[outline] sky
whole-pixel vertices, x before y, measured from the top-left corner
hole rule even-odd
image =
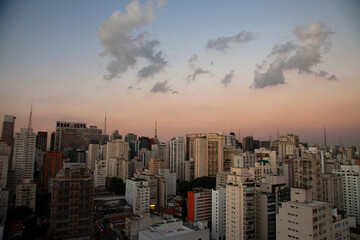
[[[328,145],[337,145],[341,142],[346,145],[360,145],[360,1],[306,1],[262,1],[168,0],[136,1],[114,0],[102,1],[88,0],[66,1],[44,0],[5,0],[0,2],[0,115],[8,114],[16,116],[16,130],[27,126],[31,103],[33,101],[33,113],[32,126],[35,131],[54,131],[56,120],[85,122],[103,129],[105,113],[107,117],[107,134],[116,129],[123,135],[132,132],[140,136],[153,136],[155,121],[157,121],[159,140],[166,140],[189,133],[206,132],[235,132],[240,138],[250,135],[261,140],[275,139],[278,131],[281,136],[290,133],[299,135],[302,142],[323,144],[323,130],[326,125]]]

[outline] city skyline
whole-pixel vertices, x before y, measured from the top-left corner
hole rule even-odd
[[[154,122],[158,120],[158,134],[161,141],[190,133],[209,132],[230,132],[241,133],[241,138],[251,134],[259,140],[276,139],[277,128],[281,136],[290,133],[299,135],[301,141],[323,145],[323,128],[326,124],[328,145],[340,145],[340,139],[345,146],[359,144],[360,129],[359,96],[360,31],[357,24],[360,20],[360,2],[306,1],[294,3],[278,1],[271,2],[259,1],[252,2],[188,1],[112,1],[101,3],[94,1],[61,2],[49,1],[13,1],[2,3],[0,23],[0,102],[0,115],[8,114],[16,116],[16,132],[27,126],[30,101],[34,102],[32,123],[35,131],[54,131],[56,120],[85,122],[103,129],[105,113],[107,111],[107,135],[117,128],[122,135],[132,132],[139,135],[154,136]]]

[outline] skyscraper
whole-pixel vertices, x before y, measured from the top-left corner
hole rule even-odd
[[[34,171],[35,157],[35,153],[36,135],[31,128],[22,128],[19,133],[15,133],[14,151],[13,155],[12,168],[13,173],[12,184],[13,190],[15,190],[15,186],[20,183],[22,183],[25,178],[33,180]]]
[[[185,139],[182,137],[177,137],[170,140],[170,151],[169,168],[171,172],[176,172],[177,180],[184,180],[183,166],[185,158]]]
[[[11,115],[4,115],[4,118],[2,130],[2,141],[7,143],[9,146],[13,146],[14,140],[14,133],[15,121],[16,117]]]
[[[39,131],[38,132],[36,139],[36,148],[39,149],[44,152],[47,150],[47,137],[48,133],[47,132]]]
[[[44,154],[43,171],[43,191],[48,191],[49,189],[49,182],[50,178],[55,178],[57,173],[59,172],[62,167],[63,161],[63,157],[62,152],[58,151],[48,151]]]

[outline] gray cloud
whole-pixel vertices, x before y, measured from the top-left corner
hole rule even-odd
[[[194,73],[193,74],[189,74],[187,77],[187,82],[189,83],[195,80],[198,74],[199,75],[204,74],[208,74],[209,72],[210,71],[206,71],[198,67],[197,66],[194,70]]]
[[[198,61],[198,58],[196,54],[193,54],[188,61],[189,64],[195,64],[193,63]]]
[[[151,92],[158,93],[167,93],[172,91],[173,93],[176,92],[176,91],[171,88],[168,84],[168,81],[166,80],[162,82],[156,82],[152,89],[151,88]]]
[[[115,11],[108,20],[103,21],[98,31],[98,35],[101,43],[104,48],[104,52],[100,55],[108,55],[113,58],[106,66],[107,74],[103,77],[108,80],[119,77],[138,62],[139,58],[145,59],[150,64],[147,66],[142,68],[138,73],[139,80],[147,77],[151,77],[163,70],[166,65],[168,64],[162,52],[157,49],[160,44],[159,40],[152,40],[149,32],[142,32],[134,37],[132,35],[133,31],[140,27],[146,26],[152,22],[155,17],[153,7],[154,4],[150,1],[142,5],[137,1],[132,1],[126,8],[126,12]]]
[[[298,26],[293,30],[293,34],[296,36],[299,43],[295,44],[291,42],[281,45],[275,45],[268,57],[268,59],[263,61],[261,64],[257,64],[254,73],[254,81],[250,87],[257,88],[263,88],[269,86],[281,84],[285,83],[284,71],[296,70],[300,73],[305,73],[314,75],[320,77],[325,77],[329,74],[324,70],[314,71],[312,68],[322,62],[323,54],[329,50],[331,46],[329,39],[332,34],[334,34],[326,24],[319,22],[312,22],[307,29],[302,26]],[[262,72],[267,65],[269,66],[266,71]]]
[[[234,76],[233,73],[233,69],[231,72],[224,77],[221,81],[221,83],[225,86],[226,86],[230,83],[231,83],[232,80]]]
[[[215,40],[209,39],[206,46],[209,49],[213,49],[219,51],[225,52],[225,50],[230,48],[230,44],[233,43],[244,43],[249,42],[255,39],[254,34],[251,32],[242,31],[237,34],[237,35],[229,37],[220,37]]]
[[[337,76],[335,75],[333,75],[329,77],[326,79],[330,81],[334,81],[338,80]]]

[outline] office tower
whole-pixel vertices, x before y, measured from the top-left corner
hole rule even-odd
[[[125,135],[125,142],[129,142],[129,143],[133,141],[137,141],[137,135],[133,133],[129,133]]]
[[[97,128],[96,126],[91,126],[88,128],[86,127],[86,123],[82,123],[62,121],[57,121],[56,125],[55,140],[55,150],[61,151],[65,148],[74,148],[79,149],[86,150],[88,146],[91,141],[95,141],[102,142],[102,130]]]
[[[47,137],[48,133],[47,132],[39,131],[38,132],[38,133],[36,137],[36,148],[39,149],[44,152],[47,150]]]
[[[322,201],[331,203],[332,208],[336,208],[342,210],[344,209],[343,200],[343,191],[342,176],[335,174],[322,174],[321,177],[321,183],[323,192],[322,197]]]
[[[243,148],[244,151],[248,151],[253,152],[254,148],[253,140],[254,142],[254,140],[252,136],[246,136],[248,137],[244,137],[242,140]]]
[[[63,163],[63,157],[62,152],[58,151],[48,151],[44,153],[43,172],[43,184],[42,182],[43,191],[47,192],[50,188],[49,184],[51,178],[55,178],[57,173],[59,172],[62,167]]]
[[[16,186],[16,194],[15,207],[26,207],[32,209],[32,212],[35,212],[36,189],[36,184],[34,183],[29,179],[24,178],[22,183],[21,183]]]
[[[116,139],[118,140],[112,140],[107,142],[106,152],[107,170],[107,176],[109,176],[110,167],[111,165],[110,160],[115,158],[129,160],[129,143],[121,139]]]
[[[14,151],[13,156],[12,167],[13,175],[12,184],[14,191],[16,185],[23,182],[23,179],[28,178],[32,182],[34,173],[35,153],[36,135],[31,128],[22,128],[19,133],[15,133]]]
[[[7,188],[8,183],[9,163],[10,158],[11,154],[11,147],[5,142],[0,142],[0,188],[3,189]]]
[[[253,180],[251,175],[246,168],[231,168],[231,175],[229,173],[226,188],[226,239],[230,240],[241,239],[255,239],[256,224],[255,223],[255,184]]]
[[[84,163],[64,163],[63,167],[59,172],[52,182],[51,214],[50,215],[50,232],[54,239],[75,238],[83,236],[92,236],[93,232],[93,219],[94,197],[94,180],[89,171]]]
[[[94,172],[94,187],[99,190],[104,190],[106,187],[106,160],[96,160],[96,162]]]
[[[190,160],[185,160],[184,163],[184,181],[186,181],[190,182],[194,180],[195,178],[195,164],[193,160],[192,159]]]
[[[141,240],[147,240],[166,239],[170,240],[187,239],[210,239],[210,234],[209,230],[206,225],[204,227],[201,223],[193,225],[186,224],[188,225],[183,224],[182,220],[178,219],[168,219],[158,223],[154,224],[143,230],[140,229],[138,239]]]
[[[295,187],[306,188],[312,188],[312,196],[314,200],[321,200],[322,198],[321,180],[320,161],[320,153],[315,154],[311,153],[305,153],[299,158],[294,159],[294,183]]]
[[[286,185],[284,176],[273,176],[267,175],[265,179],[261,183],[257,184],[256,189],[256,238],[260,240],[276,240],[276,211],[278,206],[281,202],[290,200],[290,192]]]
[[[234,146],[225,146],[224,149],[224,171],[230,171],[231,167],[234,167],[234,158],[240,155],[242,151],[242,150],[237,148]]]
[[[163,159],[159,158],[151,158],[149,164],[149,172],[152,176],[153,175],[159,174],[159,170],[161,169],[165,169],[165,161]]]
[[[50,151],[55,151],[55,132],[53,132],[51,133],[50,144]]]
[[[167,184],[167,195],[170,196],[176,196],[176,173],[174,172],[170,172],[170,170],[168,169],[161,169],[160,171],[160,175],[163,176]]]
[[[135,178],[131,179],[127,179],[126,182],[126,193],[125,198],[127,203],[132,206],[134,215],[135,214],[141,216],[149,212],[150,201],[150,189],[148,181],[138,178]]]
[[[342,177],[342,182],[343,196],[344,208],[348,215],[354,217],[356,220],[357,225],[360,225],[360,165],[341,165],[341,168],[332,172]]]
[[[14,142],[14,135],[15,121],[16,117],[11,115],[4,115],[4,119],[2,128],[2,132],[1,141],[5,142],[10,146],[12,147]]]
[[[140,145],[140,149],[144,148],[150,150],[151,150],[151,145],[148,137],[142,136],[144,137],[139,137]]]
[[[332,221],[331,204],[324,202],[312,200],[312,193],[310,189],[295,188],[291,188],[291,201],[283,202],[280,207],[276,219],[276,227],[277,239],[334,239],[332,236]]]
[[[95,142],[93,142],[89,144],[87,158],[87,168],[94,172],[95,166],[96,161],[100,159],[100,144]]]
[[[195,163],[195,178],[204,176],[215,177],[218,172],[224,171],[224,152],[225,138],[222,133],[206,133],[202,134],[190,134],[186,135],[186,155],[190,157],[188,159],[193,158]]]
[[[169,168],[171,172],[176,172],[177,180],[183,180],[183,163],[185,160],[185,139],[182,137],[175,137],[177,138],[172,138],[170,141],[170,151]]]
[[[211,220],[212,226],[211,238],[214,239],[225,239],[226,231],[226,188],[222,187],[218,187],[220,188],[212,189],[212,216]]]
[[[151,157],[154,158],[159,158],[164,160],[167,168],[169,168],[169,144],[168,144],[165,142],[159,142],[161,143],[153,144],[151,146]]]
[[[193,188],[192,191],[188,191],[188,203],[187,220],[192,222],[203,221],[211,221],[212,215],[212,190],[210,189],[197,188]]]

